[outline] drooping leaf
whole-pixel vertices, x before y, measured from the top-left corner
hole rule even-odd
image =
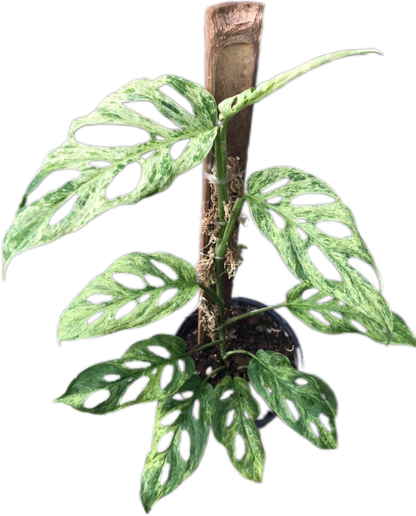
[[[190,475],[195,471],[201,461],[206,445],[210,428],[213,399],[213,387],[208,383],[203,384],[198,375],[193,375],[179,390],[175,396],[164,400],[158,403],[151,453],[147,456],[141,482],[141,500],[147,513],[160,498],[172,492]],[[171,433],[172,438],[167,448],[160,450],[161,440],[168,433]],[[187,451],[181,444],[184,432],[188,433],[190,447]],[[177,418],[171,423],[162,420],[169,417],[178,410]],[[168,473],[167,478],[163,478],[165,472],[168,467]]]
[[[289,269],[300,279],[309,282],[312,286],[324,291],[353,308],[371,317],[386,329],[388,337],[392,329],[392,317],[389,307],[382,296],[361,273],[348,262],[352,258],[357,258],[369,265],[378,273],[372,256],[358,232],[353,215],[329,186],[317,178],[298,169],[289,167],[276,167],[255,173],[249,178],[247,199],[254,219],[261,232],[275,245]],[[312,262],[310,254],[312,246],[317,246],[337,269],[343,281],[332,281],[324,276]],[[353,234],[342,238],[333,237],[317,227],[318,223],[335,221],[342,224]],[[323,203],[320,197],[319,204],[305,205],[294,205],[293,200],[305,194],[318,194],[326,196],[325,201],[333,201],[328,203]],[[262,193],[264,189],[272,188],[274,183],[284,180],[289,181],[283,186],[277,187],[266,193]],[[280,217],[280,228],[276,223],[273,216]]]
[[[248,375],[251,383],[256,390],[264,399],[271,409],[287,424],[318,447],[328,449],[337,447],[337,435],[335,425],[335,418],[337,411],[336,398],[330,388],[320,379],[314,376],[300,372],[291,366],[289,360],[284,355],[271,351],[259,350],[249,364]],[[291,402],[296,409],[295,416],[290,409]]]
[[[55,402],[62,402],[79,411],[95,414],[103,414],[121,409],[138,403],[161,400],[175,394],[180,388],[194,373],[194,361],[189,357],[183,356],[186,351],[186,344],[182,339],[168,335],[157,335],[149,339],[137,342],[128,349],[121,359],[100,363],[88,368],[82,372],[72,381],[63,395],[58,398]],[[128,401],[122,400],[127,390],[137,381],[142,381],[141,387],[144,383],[143,378],[149,379],[147,383],[135,399]],[[108,391],[108,398],[95,406],[89,408],[84,405],[90,396],[99,391]],[[170,382],[162,388],[161,384],[163,371],[168,365],[172,370],[172,376]],[[153,346],[164,349],[167,359],[157,353],[158,349]]]
[[[318,67],[344,57],[374,53],[381,54],[377,49],[360,49],[358,50],[344,50],[317,57],[289,71],[281,73],[274,78],[259,85],[248,89],[235,96],[226,99],[219,104],[220,118],[227,120],[234,116],[243,109],[261,100],[265,97],[279,89],[298,77]]]
[[[242,378],[226,376],[215,388],[216,395],[213,416],[213,431],[217,440],[226,447],[230,458],[234,466],[245,478],[261,483],[265,456],[259,432],[256,427],[255,422],[259,415],[259,408],[257,402],[252,396],[247,382]],[[236,439],[239,435],[244,443],[244,453],[240,459],[236,459]],[[222,400],[223,395],[228,396]],[[230,391],[229,396],[226,391]]]
[[[217,131],[217,108],[214,98],[207,90],[187,80],[172,76],[163,76],[155,80],[141,79],[130,82],[104,99],[95,111],[84,117],[74,120],[70,128],[69,136],[64,144],[47,155],[41,168],[27,189],[13,224],[6,235],[3,248],[4,271],[13,256],[31,248],[48,243],[68,233],[75,231],[100,214],[116,206],[136,203],[142,199],[165,190],[177,176],[192,168],[202,161],[211,148]],[[116,125],[139,128],[148,132],[148,140],[133,146],[105,147],[86,145],[76,140],[76,131],[90,125]],[[130,193],[109,200],[105,191],[112,181],[128,165],[136,162],[141,165],[142,173],[138,186]],[[81,171],[80,177],[67,183],[26,207],[26,199],[49,174],[66,169]],[[151,102],[158,111],[176,125],[178,129],[169,129],[129,108],[126,104],[141,101]],[[193,106],[194,116],[159,88],[168,85],[186,98]],[[77,196],[76,201],[70,214],[55,224],[50,225],[50,219],[64,204]],[[170,151],[174,143],[189,139],[189,143],[181,155],[175,159],[171,157]],[[107,162],[107,166],[102,166],[102,162]]]
[[[106,335],[124,329],[141,327],[165,316],[180,308],[191,299],[198,292],[197,275],[193,267],[187,262],[166,253],[145,254],[141,253],[133,253],[119,258],[102,274],[93,279],[62,314],[58,330],[58,340],[72,340]],[[141,288],[130,288],[120,283],[112,276],[116,274],[129,274],[142,283]],[[173,280],[158,268],[158,263],[166,265],[176,274],[177,278]],[[174,297],[159,306],[160,296],[169,290],[172,295],[174,288],[177,292]],[[120,311],[128,304],[133,309],[127,314],[120,317]],[[107,300],[93,301],[96,295],[106,296]],[[151,286],[157,282],[160,286]]]
[[[390,343],[385,328],[375,319],[349,306],[325,292],[319,291],[303,300],[303,294],[313,287],[305,281],[293,288],[287,295],[287,306],[292,313],[312,328],[322,332],[331,334],[350,333],[360,333],[378,342],[416,346],[416,340],[404,321],[398,314],[393,313],[393,328]],[[323,319],[317,318],[316,313],[321,314]]]

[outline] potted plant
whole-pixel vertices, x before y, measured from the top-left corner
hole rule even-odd
[[[327,184],[314,176],[294,167],[273,167],[251,174],[245,192],[230,200],[229,184],[239,179],[238,166],[234,172],[226,157],[227,124],[236,114],[311,70],[340,58],[379,52],[372,49],[335,52],[312,60],[254,88],[236,94],[217,105],[207,90],[187,80],[169,75],[154,80],[142,79],[129,83],[103,100],[95,111],[73,122],[68,139],[62,146],[48,154],[42,167],[26,191],[13,224],[6,236],[3,248],[4,269],[15,254],[54,240],[81,227],[101,213],[118,205],[134,203],[167,189],[176,177],[197,165],[214,148],[215,166],[209,179],[214,184],[213,211],[219,217],[211,222],[218,227],[214,254],[206,256],[215,268],[215,284],[200,280],[209,267],[205,261],[199,268],[200,278],[192,265],[167,253],[133,253],[119,258],[103,273],[93,279],[65,310],[59,323],[59,340],[73,340],[104,335],[129,328],[137,328],[157,320],[179,308],[202,290],[215,306],[213,325],[218,338],[197,347],[174,335],[158,335],[132,345],[121,358],[92,366],[78,375],[58,401],[90,414],[104,414],[146,401],[158,401],[153,445],[143,472],[141,498],[147,512],[158,499],[172,491],[196,469],[202,457],[211,425],[218,441],[224,444],[236,469],[245,477],[255,481],[261,481],[264,454],[257,425],[258,407],[250,392],[249,382],[284,422],[320,448],[335,448],[337,441],[335,422],[337,403],[331,388],[320,378],[298,371],[284,354],[264,347],[261,335],[280,331],[270,319],[270,311],[283,306],[312,328],[327,333],[363,333],[377,342],[415,346],[415,339],[403,319],[391,311],[383,297],[349,262],[350,258],[359,258],[376,269],[374,261],[359,233],[350,210]],[[301,282],[274,306],[247,310],[247,306],[235,307],[236,316],[226,312],[222,282],[226,274],[232,274],[235,263],[226,253],[231,249],[234,229],[245,202],[249,205],[254,221],[264,236],[272,242],[290,270]],[[90,146],[78,140],[82,128],[98,125],[113,124],[138,127],[149,134],[146,141],[132,148],[107,148]],[[27,196],[52,172],[77,168],[81,175],[32,204],[26,205]],[[142,177],[138,188],[128,195],[113,197],[108,194],[113,180],[129,165],[136,162],[141,164]],[[320,248],[337,268],[342,277],[341,281],[327,280],[313,264],[309,252],[312,245]],[[177,128],[169,129],[132,110],[128,103],[145,101],[151,103]],[[260,338],[254,343],[255,353],[242,344],[235,332],[250,320],[268,313],[269,320],[257,320],[254,327]],[[189,113],[160,89],[166,85],[172,87],[190,102],[194,114]],[[349,234],[342,238],[331,237],[324,229],[324,223],[335,221],[344,225]],[[207,372],[205,362],[197,373],[195,363],[202,352],[206,356],[216,355],[218,366]],[[298,198],[310,194],[325,196],[325,202],[312,205],[297,203]],[[125,402],[123,398],[132,385],[140,382],[143,388],[135,399]],[[180,442],[186,433],[191,442],[188,458],[181,457]],[[72,204],[70,213],[55,223],[54,215],[67,204]],[[234,454],[238,436],[244,440],[245,452],[240,459]],[[137,286],[128,287],[121,275],[134,275]],[[103,391],[107,399],[91,405],[92,396]],[[174,146],[186,141],[179,156],[172,155]],[[287,328],[289,344],[297,341]],[[163,450],[159,444],[170,437]],[[161,299],[168,291],[174,297]],[[313,296],[304,296],[314,288]]]

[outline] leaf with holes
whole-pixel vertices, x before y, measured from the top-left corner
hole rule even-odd
[[[381,54],[377,49],[360,49],[358,50],[344,50],[317,57],[287,72],[283,72],[272,79],[264,82],[256,87],[252,87],[239,94],[226,99],[221,102],[218,107],[220,112],[220,119],[228,120],[234,116],[246,107],[256,103],[298,77],[318,67],[344,57],[374,53]]]
[[[300,372],[291,366],[288,358],[281,354],[271,351],[259,350],[249,364],[248,375],[251,383],[256,390],[264,399],[271,409],[287,424],[318,447],[328,449],[337,448],[337,435],[334,421],[337,411],[337,406],[335,396],[329,387],[321,380],[311,375]],[[289,407],[293,406],[293,413]]]
[[[347,305],[325,292],[319,291],[303,300],[303,295],[313,287],[305,281],[293,288],[287,295],[287,306],[293,314],[314,329],[328,334],[353,333],[360,333],[378,342],[416,346],[416,341],[411,331],[400,316],[393,312],[393,328],[390,343],[385,328],[375,319]],[[334,285],[334,290],[338,287]]]
[[[217,440],[226,447],[230,458],[234,466],[245,478],[261,483],[265,456],[259,432],[256,427],[255,422],[259,415],[259,406],[251,394],[248,383],[243,378],[226,376],[215,388],[216,395],[213,414],[213,431]],[[241,458],[237,458],[236,440],[239,435],[244,443],[244,452]]]
[[[84,117],[74,120],[70,128],[69,137],[63,145],[48,154],[40,170],[27,189],[13,224],[6,235],[3,248],[4,272],[12,257],[26,250],[52,241],[66,234],[77,230],[102,213],[116,206],[136,203],[142,199],[167,189],[175,178],[200,163],[210,150],[217,132],[217,108],[214,98],[207,90],[187,80],[173,76],[163,76],[155,80],[141,79],[130,82],[104,99],[95,111]],[[146,141],[132,146],[107,147],[84,144],[76,140],[76,132],[89,126],[100,126],[107,130],[115,124],[146,135]],[[80,171],[80,176],[31,204],[26,206],[27,196],[37,188],[50,173],[69,169]],[[139,163],[142,171],[140,182],[130,193],[109,199],[105,193],[112,181],[131,163]],[[131,109],[128,103],[152,103],[152,105],[177,128],[167,128]],[[194,112],[194,116],[161,90],[166,84],[190,102]],[[63,205],[76,201],[69,214],[55,224],[50,221],[52,217]],[[174,144],[188,140],[188,145],[179,157],[173,158],[171,154]]]
[[[170,396],[177,392],[181,387],[194,373],[194,361],[189,357],[183,355],[186,351],[186,344],[182,339],[168,335],[157,335],[149,339],[135,343],[127,351],[121,359],[96,364],[80,373],[70,384],[67,390],[56,402],[62,402],[79,411],[95,414],[103,414],[121,409],[138,403],[161,400]],[[100,391],[107,391],[107,399],[92,407],[85,406],[89,397]],[[139,386],[142,390],[131,400],[125,401],[126,392],[134,387],[135,382],[140,382]],[[164,368],[170,368],[171,380],[165,385],[161,385],[164,381],[162,375],[169,372]],[[146,384],[144,378],[148,379]]]
[[[141,253],[134,253],[124,256],[115,261],[107,271],[93,279],[62,314],[58,330],[58,341],[94,337],[108,334],[124,329],[141,327],[169,314],[181,307],[196,295],[198,290],[197,275],[193,267],[185,261],[166,253],[145,254]],[[125,274],[128,280],[135,280],[140,283],[139,288],[130,288],[117,281],[114,275]],[[174,297],[160,305],[159,301],[164,294],[173,294],[173,290],[177,291]],[[105,296],[107,300],[100,298],[100,302],[93,303],[96,295]],[[170,277],[162,271],[167,265],[170,272]],[[126,308],[132,310],[124,315]]]
[[[349,264],[349,259],[358,259],[369,265],[378,273],[372,256],[358,232],[353,215],[329,186],[317,178],[298,169],[289,167],[278,167],[257,172],[251,176],[248,182],[248,192],[247,199],[254,219],[261,232],[274,244],[288,267],[299,279],[309,281],[312,285],[344,302],[352,308],[371,317],[386,329],[389,337],[393,325],[390,309],[382,296],[358,270]],[[332,281],[324,276],[313,263],[310,255],[312,246],[324,253],[325,257],[335,266],[343,281]],[[332,237],[317,226],[325,222],[329,223],[338,222],[349,231],[350,235],[342,238]],[[301,196],[306,194],[319,194],[319,204],[305,205],[294,205],[294,200],[301,201]],[[281,219],[282,224],[279,228],[274,219],[275,215]],[[277,182],[276,188],[272,187]]]
[[[158,403],[152,446],[152,451],[147,456],[141,482],[141,500],[147,513],[160,498],[172,492],[190,475],[195,471],[201,461],[207,442],[211,420],[211,414],[214,392],[212,386],[208,383],[202,383],[199,375],[193,375],[179,390],[177,394]],[[171,418],[174,412],[178,412],[177,418],[172,422],[164,424],[162,420]],[[185,449],[183,441],[185,432],[187,433],[188,449]],[[159,448],[171,435],[171,442],[167,442],[163,450]],[[167,478],[163,478],[168,467]],[[195,408],[198,403],[197,411]]]

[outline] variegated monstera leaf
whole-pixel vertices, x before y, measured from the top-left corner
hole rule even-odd
[[[177,176],[192,168],[202,161],[211,148],[217,132],[217,108],[214,98],[207,90],[187,80],[172,76],[163,76],[153,81],[144,79],[132,81],[104,99],[95,111],[84,117],[74,120],[70,128],[69,136],[64,144],[47,155],[41,168],[27,189],[13,224],[6,235],[3,248],[3,262],[4,272],[13,256],[31,248],[48,243],[66,234],[77,230],[102,213],[116,206],[136,203],[142,199],[165,190]],[[77,131],[88,126],[99,126],[118,125],[135,127],[146,133],[146,141],[133,146],[103,147],[87,145],[77,140]],[[136,162],[141,165],[142,173],[138,186],[130,193],[109,199],[105,192],[114,179],[130,164]],[[55,172],[64,170],[80,170],[80,176],[31,204],[26,204],[28,195],[36,189],[46,177]],[[133,109],[133,104],[141,102],[150,102],[175,128],[167,128],[140,114]],[[171,87],[190,102],[194,111],[193,115],[161,90],[164,85]],[[75,201],[72,211],[57,223],[51,222],[52,215],[67,203],[71,204]],[[173,144],[189,139],[183,153],[175,159],[170,154]]]
[[[368,315],[386,329],[388,339],[393,326],[392,314],[386,302],[382,296],[362,274],[348,261],[352,258],[357,258],[370,266],[378,273],[372,256],[358,232],[353,215],[329,186],[317,178],[298,169],[289,167],[276,167],[255,173],[249,178],[247,199],[254,219],[261,232],[274,244],[288,267],[294,275],[346,304],[353,309]],[[331,281],[335,278],[327,278],[314,264],[311,258],[311,253],[313,246],[322,252],[336,268],[342,281]],[[348,233],[341,238],[329,235],[320,225],[333,222],[341,223]],[[303,204],[302,197],[306,194],[319,194],[320,198],[310,206],[306,200]]]

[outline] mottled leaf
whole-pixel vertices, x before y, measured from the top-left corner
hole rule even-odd
[[[242,378],[226,376],[215,388],[216,397],[213,414],[213,431],[217,440],[226,447],[231,461],[238,471],[247,479],[261,483],[265,456],[259,432],[256,427],[255,422],[259,415],[259,406],[251,394],[248,383]],[[244,455],[238,460],[236,456],[236,436],[240,436],[244,443]]]
[[[105,272],[92,280],[81,293],[77,296],[63,313],[59,324],[58,335],[59,340],[72,340],[99,336],[108,334],[124,329],[141,327],[165,316],[180,308],[198,292],[197,275],[193,267],[187,262],[166,253],[145,254],[141,253],[133,253],[124,256],[115,261]],[[142,283],[142,288],[130,288],[120,283],[113,276],[117,274],[129,274]],[[169,266],[176,275],[177,279],[169,277],[157,267],[158,263]],[[173,289],[177,290],[175,296],[159,306],[160,296],[169,291],[174,294]],[[133,310],[121,317],[119,311],[129,303]],[[106,296],[106,300],[95,302],[93,296]],[[153,286],[158,280],[159,286]]]
[[[360,333],[378,342],[389,343],[386,330],[377,320],[349,306],[323,291],[319,291],[303,300],[303,294],[313,287],[305,281],[293,288],[287,295],[287,306],[293,314],[314,329],[328,334],[351,333]],[[416,346],[416,341],[411,331],[400,316],[393,312],[393,327],[390,344],[399,344]],[[315,314],[320,314],[324,318],[319,318]]]
[[[63,145],[48,154],[40,170],[27,189],[13,224],[6,235],[3,248],[4,271],[13,256],[23,251],[52,241],[68,233],[75,231],[100,214],[116,206],[136,203],[144,198],[165,190],[177,176],[192,168],[202,161],[211,148],[217,131],[217,109],[215,101],[211,94],[203,88],[182,78],[171,76],[163,76],[155,80],[141,79],[130,82],[104,99],[95,111],[84,117],[74,120],[70,128],[69,137]],[[76,140],[76,131],[87,126],[110,125],[139,128],[147,133],[148,140],[133,146],[106,147],[90,146]],[[112,181],[128,165],[136,162],[141,165],[142,171],[140,182],[132,192],[109,200],[105,191]],[[67,169],[81,171],[80,177],[67,183],[30,205],[26,205],[27,198],[50,173]],[[169,129],[140,114],[125,104],[139,101],[151,102],[158,111],[176,125],[178,129]],[[159,89],[167,84],[189,100],[193,108],[194,116]],[[76,199],[71,213],[52,226],[50,220],[54,213],[68,201]],[[172,159],[170,152],[174,143],[189,139],[189,143],[178,159]],[[107,162],[107,166],[102,167],[102,162]]]
[[[265,97],[279,89],[298,77],[318,67],[344,57],[374,53],[381,54],[377,49],[360,49],[358,50],[344,50],[317,57],[289,71],[281,73],[274,78],[268,81],[262,83],[256,87],[252,87],[244,91],[239,94],[226,99],[220,103],[218,107],[220,112],[220,119],[229,119],[246,107],[251,105],[261,100]]]
[[[149,339],[135,343],[127,351],[121,359],[100,363],[88,368],[79,374],[70,384],[66,392],[55,401],[64,403],[80,411],[95,414],[103,414],[115,411],[139,403],[164,399],[176,393],[180,388],[194,373],[194,361],[189,357],[184,355],[186,351],[186,344],[182,339],[168,335],[157,335]],[[90,396],[97,392],[103,390],[108,391],[108,398],[95,406],[89,408],[84,405]],[[122,400],[127,390],[133,386],[136,381],[142,381],[143,390],[132,400],[127,401]],[[163,371],[168,365],[172,370],[172,376],[170,382],[162,388],[161,384]],[[164,349],[165,358],[157,354],[159,347]],[[148,383],[144,386],[144,378],[148,378]]]
[[[337,435],[335,425],[335,418],[337,411],[337,406],[335,396],[329,387],[321,380],[314,376],[300,372],[291,366],[288,358],[281,354],[271,351],[259,350],[254,358],[250,361],[248,369],[249,380],[258,393],[262,396],[271,409],[287,424],[318,447],[328,449],[337,447]],[[294,415],[290,409],[292,403],[296,410]]]
[[[247,199],[254,219],[261,232],[275,245],[289,269],[300,279],[305,281],[344,302],[349,306],[371,317],[385,328],[389,335],[392,328],[392,317],[389,307],[382,296],[361,273],[348,262],[352,258],[358,258],[373,268],[378,273],[372,256],[361,237],[356,226],[354,218],[348,207],[343,204],[335,192],[326,184],[317,178],[298,169],[289,167],[277,167],[255,173],[249,178]],[[312,245],[317,246],[337,269],[343,281],[333,281],[322,274],[312,262],[310,254]],[[335,221],[341,223],[352,235],[342,238],[334,237],[319,229],[317,225],[322,222],[330,223]],[[328,203],[323,203],[322,198],[318,199],[319,204],[305,205],[296,205],[292,202],[297,198],[296,203],[302,202],[300,196],[306,194],[318,194],[326,196],[325,201],[333,201]],[[283,184],[283,180],[289,181],[284,185],[273,188],[273,184],[279,181]],[[279,228],[273,217],[280,217],[281,224]],[[266,189],[271,189],[266,193],[261,193]]]
[[[195,471],[201,461],[207,442],[211,420],[211,415],[213,400],[213,387],[208,383],[203,384],[198,375],[193,375],[179,390],[175,396],[164,400],[158,403],[151,453],[147,456],[141,482],[141,500],[147,513],[160,498],[172,492],[190,475]],[[184,431],[188,433],[190,445],[190,450],[181,449],[181,441]],[[161,450],[161,439],[171,432],[172,438],[167,448]],[[177,417],[172,423],[162,421],[176,411],[180,411]],[[167,478],[163,478],[164,472],[169,467]],[[194,410],[197,403],[198,409]],[[187,450],[187,456],[183,456]]]

